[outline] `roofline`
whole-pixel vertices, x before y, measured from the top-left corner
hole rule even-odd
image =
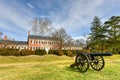
[[[35,39],[48,40],[60,40],[57,38],[44,36],[32,35],[28,35],[28,40],[31,39]]]

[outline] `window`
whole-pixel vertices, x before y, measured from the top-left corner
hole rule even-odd
[[[39,40],[37,42],[39,45]]]
[[[34,50],[34,47],[32,47],[32,50]]]
[[[36,43],[37,45],[37,41],[36,39]]]
[[[34,40],[32,40],[32,44],[34,44]]]

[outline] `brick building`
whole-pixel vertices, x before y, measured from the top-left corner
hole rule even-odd
[[[28,35],[28,49],[32,50],[41,49],[45,49],[47,47],[51,49],[52,50],[60,49],[59,48],[59,40],[52,37],[39,36],[33,35]]]
[[[28,43],[25,41],[16,41],[4,40],[0,40],[0,48],[10,48],[22,50],[23,49],[28,49]]]
[[[1,40],[0,41],[0,48],[10,48],[22,50],[23,49],[28,49],[28,45],[27,41],[14,41],[8,40],[7,36],[3,36],[5,37]]]
[[[59,39],[58,39],[51,37],[42,36],[30,35],[30,32],[28,35],[28,41],[12,41],[7,39],[7,36],[4,36],[4,39],[0,40],[0,48],[12,48],[21,50],[24,49],[34,50],[39,49],[44,49],[49,48],[51,50],[58,50],[59,48],[59,43],[60,43]],[[81,50],[82,48],[83,47],[73,45],[71,46],[65,45],[61,48],[64,50]]]

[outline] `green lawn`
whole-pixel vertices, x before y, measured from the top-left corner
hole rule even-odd
[[[0,56],[0,80],[120,80],[120,55],[114,55],[110,57],[105,57],[106,64],[103,70],[98,72],[90,68],[86,73],[81,73],[77,71],[79,70],[72,68],[71,68],[68,66],[74,62],[74,57],[70,58],[71,57],[61,56],[49,55],[41,56],[37,56],[33,55],[31,56],[18,57],[10,56],[6,57]]]

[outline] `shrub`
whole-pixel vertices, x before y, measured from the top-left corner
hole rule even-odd
[[[62,50],[65,56],[67,54],[67,50]]]
[[[67,50],[66,55],[67,56],[72,57],[73,55],[72,51],[71,50]]]
[[[20,56],[33,55],[35,54],[35,52],[31,50],[28,50],[24,49],[20,51]]]
[[[16,51],[13,56],[20,56],[20,51]]]
[[[75,56],[76,56],[76,50],[72,50],[72,55]]]
[[[29,50],[28,51],[29,55],[35,55],[35,51]]]
[[[80,53],[86,52],[82,50],[76,50],[76,55]]]
[[[55,55],[62,56],[64,54],[62,50],[53,50]]]
[[[58,50],[58,56],[60,56],[64,55],[64,54],[62,50]]]
[[[5,56],[17,56],[19,53],[17,49],[13,49],[3,48],[4,49],[0,49],[0,55]]]
[[[48,54],[54,54],[54,51],[56,50],[49,50]]]
[[[44,50],[35,50],[35,54],[38,55],[45,55],[46,53],[46,51]]]

